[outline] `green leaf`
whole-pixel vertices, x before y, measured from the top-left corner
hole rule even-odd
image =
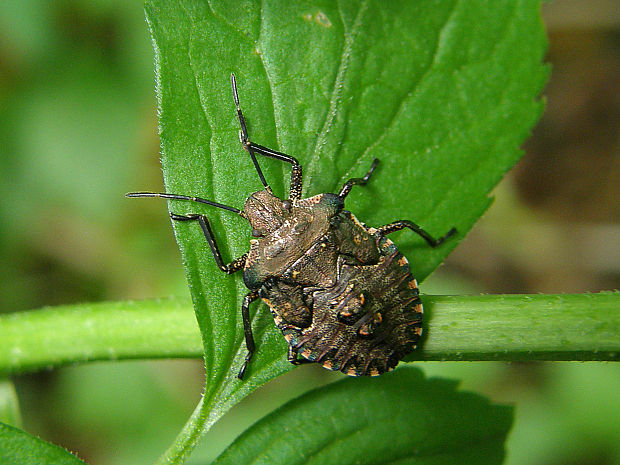
[[[21,426],[21,417],[18,399],[13,383],[9,380],[0,378],[0,422],[15,426]]]
[[[381,464],[450,464],[457,463],[502,464],[504,454],[504,443],[512,421],[512,407],[489,404],[488,400],[475,394],[456,391],[456,382],[444,379],[424,379],[421,371],[410,367],[404,367],[377,379],[347,379],[308,393],[286,404],[261,420],[241,435],[214,463],[218,465],[233,464],[325,464],[333,463]]]
[[[241,208],[247,195],[262,188],[250,160],[239,144],[237,122],[229,84],[230,72],[236,73],[242,107],[248,121],[250,137],[256,142],[297,157],[305,169],[304,194],[336,191],[348,178],[363,175],[375,156],[382,161],[369,186],[355,188],[346,204],[365,223],[377,226],[399,219],[412,219],[436,236],[456,225],[460,235],[438,249],[429,249],[420,238],[406,232],[394,236],[397,244],[410,261],[415,275],[423,280],[443,259],[489,206],[489,192],[520,155],[519,147],[543,110],[539,96],[548,72],[541,62],[546,45],[538,1],[468,1],[381,2],[364,0],[332,2],[243,1],[232,4],[223,1],[149,0],[145,7],[155,46],[163,168],[167,192],[196,195]],[[184,262],[205,349],[206,382],[205,397],[180,440],[164,459],[185,455],[197,439],[197,430],[205,429],[249,392],[288,369],[285,340],[278,334],[264,305],[254,305],[252,325],[258,348],[243,383],[234,378],[245,355],[240,307],[245,288],[240,279],[226,276],[218,270],[197,224],[176,222],[174,228]],[[173,201],[168,207],[175,213],[207,212],[226,261],[248,251],[249,226],[241,217],[206,206]],[[259,160],[275,193],[285,197],[289,168],[275,160]]]
[[[66,450],[58,446],[48,443],[28,434],[22,430],[0,423],[0,464],[6,464],[35,465],[84,465],[84,462]]]

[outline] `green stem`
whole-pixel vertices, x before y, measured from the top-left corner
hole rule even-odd
[[[426,316],[429,322],[426,341],[422,343],[421,349],[406,360],[471,360],[552,361],[583,361],[587,360],[615,361],[620,359],[620,292],[605,292],[596,294],[530,295],[429,296],[423,299]]]
[[[122,302],[111,302],[52,307],[39,310],[0,315],[0,375],[28,372],[88,361],[157,358],[201,357],[203,352],[202,342],[191,304],[187,299],[158,299],[153,300]]]
[[[558,295],[423,296],[427,325],[423,345],[407,360],[620,360],[620,293],[608,292],[598,294]],[[0,375],[21,373],[86,361],[149,358],[202,357],[202,343],[190,302],[177,299],[73,305],[0,315]]]

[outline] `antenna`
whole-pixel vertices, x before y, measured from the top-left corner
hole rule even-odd
[[[179,200],[190,201],[202,203],[219,208],[233,212],[240,215],[240,216],[245,217],[244,212],[236,208],[225,205],[198,197],[193,197],[175,194],[160,193],[146,192],[131,192],[124,195],[129,198],[150,197]]]
[[[265,178],[256,158],[254,151],[249,140],[246,123],[240,107],[236,83],[235,75],[231,72],[231,83],[233,95],[241,128],[241,140],[244,146],[249,153],[255,168],[264,187],[269,191],[271,191],[271,189],[267,183]]]

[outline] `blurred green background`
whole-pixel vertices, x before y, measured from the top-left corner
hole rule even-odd
[[[7,0],[0,5],[0,312],[10,312],[68,303],[187,295],[184,273],[163,202],[136,202],[122,197],[129,190],[161,190],[152,50],[141,3],[116,0]],[[549,29],[552,76],[546,91],[548,102],[546,114],[525,146],[526,156],[497,188],[495,204],[443,266],[423,284],[424,293],[532,293],[593,292],[620,287],[620,12],[615,1],[565,0],[545,5],[544,16]],[[91,464],[150,464],[171,442],[199,399],[202,381],[202,362],[180,361],[100,363],[17,377],[15,382],[21,404],[25,430],[76,452]],[[427,373],[461,379],[464,387],[516,406],[516,419],[508,444],[508,464],[620,464],[620,370],[616,364],[588,363],[518,364],[466,362],[419,364]],[[304,366],[266,386],[233,410],[204,440],[190,462],[205,463],[260,415],[309,388],[338,377],[318,367]]]

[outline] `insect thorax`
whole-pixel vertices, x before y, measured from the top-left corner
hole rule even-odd
[[[245,213],[253,228],[253,235],[257,238],[250,241],[250,250],[244,272],[244,283],[251,289],[258,289],[268,278],[288,278],[283,274],[305,256],[313,255],[310,250],[316,247],[323,247],[318,243],[330,230],[333,218],[342,211],[343,201],[335,194],[322,194],[305,199],[289,201],[283,201],[267,191],[258,191],[248,198],[245,205]],[[289,276],[296,284],[324,284],[320,273],[316,276],[304,277],[297,274]],[[335,264],[331,258],[316,265],[321,267]],[[312,275],[312,266],[317,261],[312,261],[307,271]],[[330,274],[336,269],[329,270]]]

